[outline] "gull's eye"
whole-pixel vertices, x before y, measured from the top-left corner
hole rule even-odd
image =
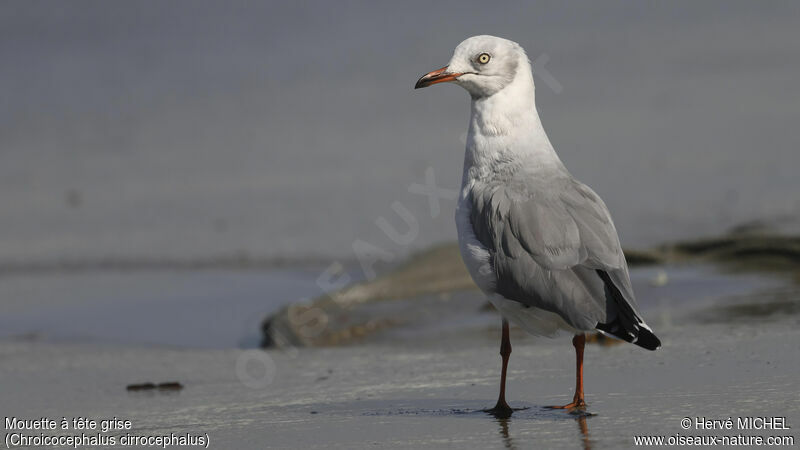
[[[481,53],[477,58],[477,62],[479,62],[481,64],[486,64],[490,61],[491,57],[488,53]]]

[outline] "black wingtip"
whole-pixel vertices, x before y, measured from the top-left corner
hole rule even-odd
[[[635,343],[636,345],[651,351],[658,350],[661,346],[661,342],[658,337],[654,335],[651,331],[645,328],[641,327],[639,329],[638,337]]]
[[[620,325],[617,319],[609,324],[598,323],[596,329],[622,340],[652,351],[657,350],[661,347],[661,340],[656,336],[647,328],[640,326],[636,326],[636,331],[632,332],[625,331]]]
[[[644,323],[637,312],[625,298],[618,288],[611,279],[607,272],[600,270],[595,271],[603,281],[605,286],[607,301],[607,307],[614,306],[611,310],[616,313],[611,322],[607,323],[598,323],[596,326],[597,329],[626,341],[632,343],[649,350],[658,350],[661,346],[661,342]]]

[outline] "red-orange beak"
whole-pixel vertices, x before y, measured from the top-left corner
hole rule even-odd
[[[447,72],[448,66],[444,67],[426,74],[419,79],[415,85],[415,89],[427,87],[434,84],[456,80],[458,76],[462,75],[462,73],[453,73]]]

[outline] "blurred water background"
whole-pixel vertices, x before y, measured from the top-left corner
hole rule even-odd
[[[154,1],[132,2],[4,2],[0,14],[0,261],[9,265],[68,260],[225,258],[232,256],[287,260],[348,258],[357,239],[402,253],[454,238],[453,201],[442,201],[442,214],[432,218],[426,197],[407,190],[431,168],[440,187],[459,186],[469,98],[452,85],[415,93],[412,88],[417,77],[444,64],[459,41],[474,34],[495,34],[521,42],[537,69],[537,100],[545,127],[565,163],[577,177],[594,187],[609,204],[625,246],[646,246],[674,239],[717,234],[748,220],[793,221],[800,210],[800,142],[797,80],[800,73],[800,5],[789,2],[526,2],[444,1],[432,2],[268,2]],[[374,223],[382,215],[401,228],[402,222],[389,205],[400,201],[420,222],[418,237],[408,246],[398,247]]]

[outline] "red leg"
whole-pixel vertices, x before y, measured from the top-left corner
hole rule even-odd
[[[585,343],[586,339],[584,334],[578,334],[580,335],[575,335],[572,341],[575,348],[576,356],[576,385],[574,397],[571,403],[561,406],[550,406],[547,408],[558,409],[569,409],[585,407],[583,383],[583,360]]]
[[[506,383],[507,367],[512,348],[510,343],[509,328],[509,323],[503,318],[502,327],[502,336],[500,352],[502,359],[501,379],[499,396],[495,407],[485,411],[495,415],[508,417],[512,414],[513,410],[507,403],[505,399],[505,389]]]

